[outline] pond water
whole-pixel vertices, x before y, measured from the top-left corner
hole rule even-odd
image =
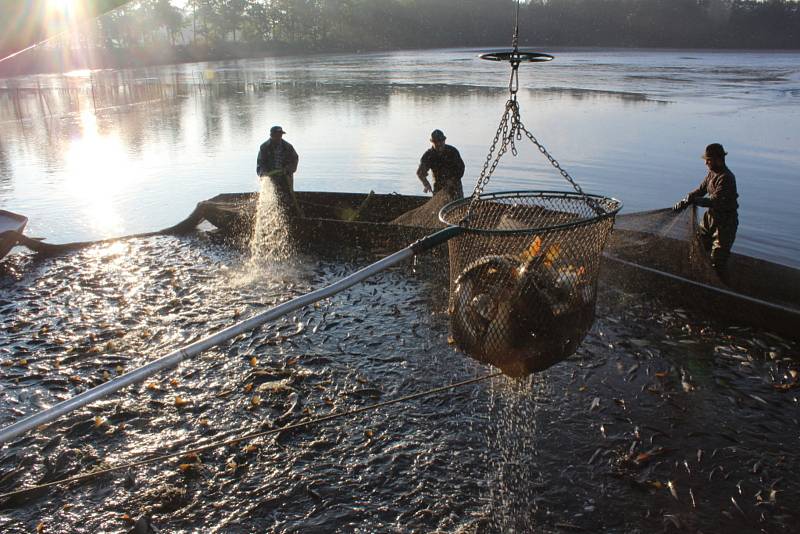
[[[68,486],[0,500],[0,531],[126,532],[149,521],[162,532],[618,532],[689,531],[784,532],[796,525],[800,486],[793,474],[799,469],[798,346],[768,333],[701,320],[684,311],[665,308],[643,296],[601,287],[596,324],[574,357],[523,381],[501,378],[292,431],[215,448],[194,457],[179,457]],[[0,493],[156,454],[186,451],[196,446],[368,405],[489,373],[490,369],[463,356],[447,342],[446,283],[425,263],[395,268],[341,294],[238,338],[191,361],[16,439],[0,451]],[[250,271],[248,256],[202,233],[192,237],[133,239],[47,260],[15,255],[0,283],[0,370],[0,427],[270,306],[341,278],[371,259],[336,260],[301,254],[288,261]]]
[[[145,532],[147,523],[162,532],[620,532],[687,531],[786,532],[800,519],[800,445],[800,346],[767,332],[721,323],[663,305],[644,293],[627,293],[601,283],[595,324],[576,354],[544,372],[520,381],[504,377],[311,426],[136,468],[68,486],[0,500],[0,531]],[[505,69],[476,59],[474,50],[269,59],[4,80],[12,89],[1,94],[0,206],[31,217],[29,233],[56,242],[99,238],[169,227],[189,213],[196,202],[223,192],[255,190],[255,152],[271,124],[280,123],[300,153],[297,189],[418,193],[414,169],[432,128],[442,128],[467,160],[468,176],[477,176],[505,100]],[[220,346],[180,366],[15,439],[0,450],[0,494],[96,469],[386,401],[492,372],[448,344],[445,271],[440,263],[420,258]],[[796,266],[799,234],[791,202],[797,165],[798,54],[570,50],[558,52],[557,63],[524,69],[520,99],[525,123],[589,191],[619,196],[631,211],[665,206],[695,187],[704,174],[699,152],[710,139],[725,143],[743,195],[738,250]],[[368,250],[330,256],[297,245],[267,261],[202,231],[188,236],[137,238],[101,244],[50,259],[15,253],[0,264],[0,428],[260,311],[335,281],[376,259]],[[489,189],[564,188],[542,157],[530,151],[504,161]]]
[[[186,216],[197,202],[221,193],[257,190],[254,160],[271,124],[281,124],[301,156],[295,185],[298,190],[422,193],[414,172],[433,128],[443,129],[466,161],[465,189],[469,191],[479,175],[507,98],[509,66],[477,59],[478,51],[462,49],[259,59],[162,67],[136,71],[98,71],[0,80],[0,207],[29,216],[29,234],[56,242],[93,239],[154,230],[169,226]],[[521,67],[519,99],[524,123],[588,191],[621,198],[627,211],[661,208],[674,203],[699,184],[706,171],[699,155],[708,142],[721,141],[729,152],[728,163],[737,176],[741,207],[736,251],[800,267],[800,219],[796,218],[797,170],[800,166],[800,53],[729,51],[553,50],[555,62]],[[507,155],[487,190],[569,188],[531,144],[516,158]]]

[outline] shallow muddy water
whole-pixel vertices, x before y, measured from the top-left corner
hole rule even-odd
[[[41,525],[45,532],[127,532],[147,521],[162,532],[432,532],[614,532],[693,531],[786,532],[800,519],[800,446],[798,347],[768,333],[712,324],[640,296],[601,286],[596,323],[575,356],[526,380],[497,379],[345,418],[205,452],[198,458],[178,458],[63,487],[0,501],[0,531],[29,532]],[[0,493],[159,453],[172,452],[402,396],[492,372],[449,346],[444,287],[435,265],[423,262],[388,271],[335,297],[239,337],[190,361],[24,436],[0,450]],[[0,283],[0,425],[5,425],[272,305],[334,281],[362,266],[370,257],[341,259],[308,255],[247,271],[248,255],[201,232],[194,237],[133,239],[43,261],[19,254],[5,263]]]

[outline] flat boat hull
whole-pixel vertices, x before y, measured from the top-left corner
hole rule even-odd
[[[2,235],[6,232],[13,232],[22,233],[28,221],[27,217],[4,210],[0,210],[0,259],[4,258],[12,248],[16,245],[17,241],[15,237],[10,235]]]
[[[636,239],[629,231],[616,228],[606,248],[601,275],[605,281],[638,292],[642,292],[671,301],[678,305],[696,309],[714,318],[765,328],[793,339],[800,339],[800,270],[735,253],[730,258],[730,286],[725,288],[699,283],[677,275],[678,269],[670,266],[670,258],[679,258],[685,244],[665,237],[659,243],[660,257],[651,261],[641,257],[625,257],[625,240]],[[337,249],[354,246],[380,252],[393,252],[420,238],[433,233],[433,229],[391,224],[396,217],[425,203],[431,197],[348,193],[296,192],[296,196],[303,213],[303,217],[292,217],[289,222],[295,241],[316,249]],[[246,242],[252,233],[258,193],[221,194],[197,205],[200,215],[225,233]],[[342,214],[352,219],[344,221]]]

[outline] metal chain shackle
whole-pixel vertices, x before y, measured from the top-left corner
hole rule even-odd
[[[506,105],[505,111],[502,117],[480,174],[473,191],[467,216],[468,217],[490,179],[492,175],[499,163],[500,159],[508,149],[509,123],[512,119],[514,115],[511,108],[517,106],[515,101],[509,100]],[[498,142],[502,139],[499,150],[497,149]]]

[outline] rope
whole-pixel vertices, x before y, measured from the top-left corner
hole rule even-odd
[[[363,407],[336,413],[302,422],[291,424],[280,428],[246,434],[239,437],[216,442],[192,449],[180,452],[166,454],[93,471],[87,473],[42,484],[22,488],[8,493],[0,494],[0,500],[56,486],[95,478],[116,471],[137,467],[178,457],[183,457],[229,445],[234,445],[242,441],[275,434],[286,431],[307,427],[312,425],[369,411],[458,388],[501,376],[501,371],[436,388]]]
[[[13,239],[15,245],[23,246],[43,256],[52,256],[97,245],[110,243],[128,239],[152,237],[162,235],[180,235],[190,233],[204,218],[202,206],[198,205],[187,218],[172,226],[161,230],[93,241],[64,243],[60,244],[47,243],[37,238],[31,238],[21,233],[11,230],[0,233],[0,239]]]

